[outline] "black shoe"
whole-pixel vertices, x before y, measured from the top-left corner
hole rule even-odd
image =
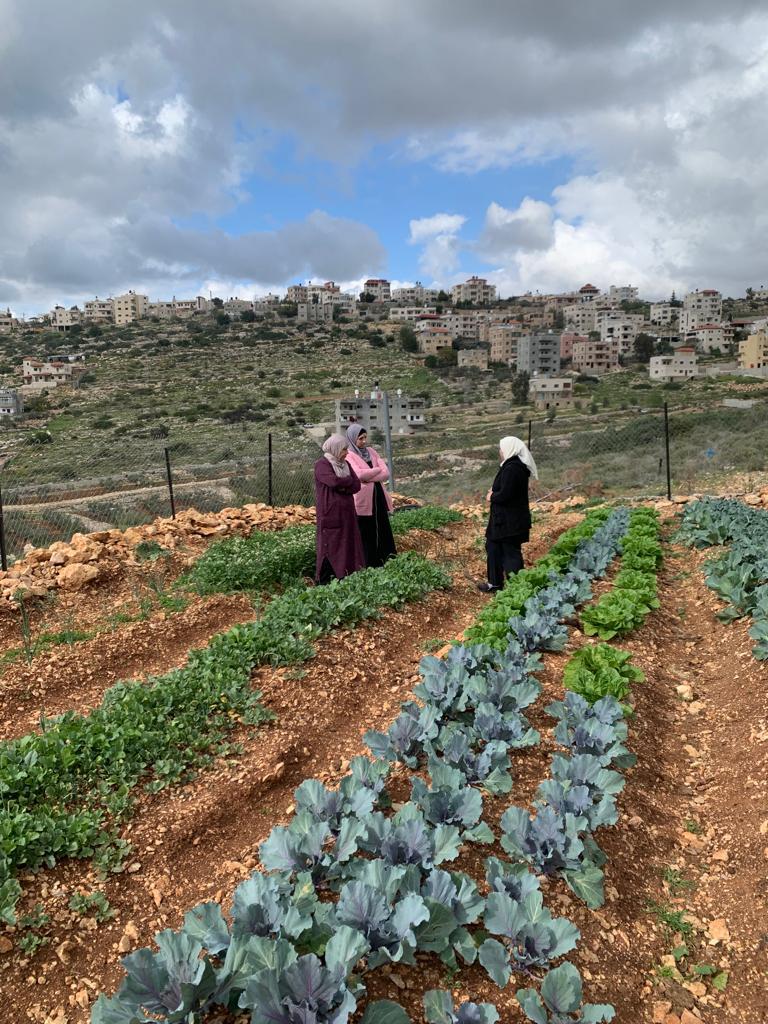
[[[486,582],[476,584],[478,590],[482,593],[491,593],[495,592],[498,588]]]

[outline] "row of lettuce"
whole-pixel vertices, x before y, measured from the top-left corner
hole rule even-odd
[[[484,795],[498,796],[512,790],[511,754],[541,741],[524,713],[542,692],[533,674],[541,665],[539,651],[563,649],[567,636],[566,620],[592,596],[591,580],[603,576],[619,550],[624,552],[621,573],[642,573],[642,586],[633,587],[625,574],[622,601],[632,600],[636,611],[623,615],[617,633],[649,612],[655,601],[655,570],[661,558],[656,517],[647,509],[593,510],[579,526],[563,535],[544,559],[511,579],[480,615],[463,644],[454,646],[445,658],[424,657],[415,693],[386,732],[368,732],[365,737],[373,758],[357,757],[336,791],[308,779],[295,792],[295,813],[289,825],[274,828],[260,849],[262,868],[236,889],[229,923],[216,902],[203,904],[186,914],[182,929],[157,935],[158,953],[144,948],[123,959],[127,977],[115,997],[100,996],[92,1015],[94,1024],[197,1021],[215,1007],[250,1012],[253,1024],[346,1024],[365,992],[365,975],[386,963],[413,964],[416,952],[433,953],[450,969],[477,961],[500,988],[516,976],[531,981],[544,974],[539,990],[524,987],[515,994],[527,1017],[538,1024],[612,1020],[612,1007],[583,1004],[581,977],[572,963],[552,964],[575,948],[580,932],[569,919],[553,917],[545,906],[539,876],[558,876],[592,908],[603,904],[603,855],[592,833],[617,821],[616,797],[625,782],[620,770],[631,766],[623,701],[640,674],[620,651],[593,666],[577,653],[567,667],[575,689],[546,709],[555,722],[555,739],[562,749],[552,757],[550,777],[539,786],[533,808],[507,807],[498,837],[484,818]],[[492,1004],[454,1006],[450,993],[432,989],[423,999],[429,1024],[492,1024],[499,1016]],[[473,845],[499,842],[509,859],[485,859],[486,897],[468,873],[447,868]],[[387,999],[367,1003],[364,1024],[407,1024],[406,1009]],[[414,770],[409,801],[394,808],[386,784],[392,766],[398,762]],[[586,618],[608,599],[608,594],[583,611]]]
[[[709,497],[690,503],[686,508],[677,538],[684,543],[700,548],[720,546],[726,549],[705,563],[704,572],[707,585],[726,603],[716,616],[727,623],[746,617],[753,619],[748,635],[754,640],[753,655],[758,660],[768,660],[768,511],[751,507],[736,499]]]
[[[105,692],[101,705],[87,715],[70,712],[54,719],[41,719],[39,732],[0,744],[0,920],[13,925],[21,888],[17,878],[20,872],[51,866],[65,857],[94,858],[106,870],[117,865],[129,846],[118,838],[118,828],[131,809],[139,786],[149,793],[188,779],[218,756],[236,752],[229,735],[240,724],[258,725],[271,717],[251,687],[251,673],[259,664],[289,665],[312,658],[316,640],[333,629],[379,616],[382,610],[417,600],[436,588],[448,588],[451,580],[443,568],[411,552],[396,557],[380,570],[365,570],[323,588],[307,588],[301,577],[310,557],[314,566],[314,527],[310,535],[300,527],[280,532],[254,534],[246,540],[221,542],[203,556],[200,579],[207,579],[211,590],[218,588],[205,566],[211,561],[220,565],[220,550],[247,552],[227,579],[219,578],[218,589],[255,590],[279,583],[291,585],[267,604],[257,620],[216,635],[207,647],[191,651],[184,667],[148,680],[117,683]],[[441,508],[424,508],[397,514],[398,531],[433,529],[455,521],[457,514]],[[299,547],[303,554],[299,562],[288,560],[288,570],[279,569],[282,554]],[[263,554],[266,568],[255,571]]]

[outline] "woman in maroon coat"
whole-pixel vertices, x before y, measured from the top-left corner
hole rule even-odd
[[[328,583],[334,576],[339,579],[364,567],[365,563],[353,496],[360,490],[361,484],[355,472],[345,460],[348,448],[347,439],[340,435],[332,435],[323,445],[323,456],[315,463],[314,470],[316,497],[316,580],[318,584]]]

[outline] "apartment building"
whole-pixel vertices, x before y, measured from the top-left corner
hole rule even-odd
[[[573,382],[570,377],[550,376],[531,377],[529,384],[529,397],[537,410],[546,410],[552,408],[567,408],[573,406]]]
[[[240,299],[239,297],[231,297],[222,303],[221,310],[238,318],[243,312],[253,312],[253,300]]]
[[[10,334],[18,325],[18,320],[14,317],[9,308],[4,311],[0,310],[0,334]]]
[[[23,385],[20,389],[22,393],[27,393],[51,389],[61,385],[68,385],[76,383],[79,378],[86,370],[85,364],[71,361],[67,359],[52,359],[48,361],[39,360],[32,357],[24,357],[22,364],[22,373]]]
[[[487,370],[489,362],[489,354],[487,348],[462,349],[457,352],[457,363],[460,368],[473,368],[481,370]]]
[[[655,325],[666,326],[670,325],[674,319],[678,317],[678,308],[673,306],[668,302],[650,303],[650,322]]]
[[[390,281],[386,279],[369,279],[365,281],[362,291],[366,294],[372,295],[375,301],[383,302],[387,302],[391,301],[391,288]]]
[[[76,306],[67,308],[57,305],[50,313],[51,327],[55,330],[62,332],[66,332],[74,326],[78,326],[82,325],[83,319],[82,311]]]
[[[722,320],[722,296],[718,290],[706,289],[701,291],[696,290],[685,296],[679,322],[680,334],[684,336],[692,329],[705,324],[719,324]]]
[[[649,376],[651,380],[664,383],[689,379],[698,375],[697,355],[695,348],[686,346],[679,348],[674,354],[655,356],[651,357],[649,367]]]
[[[478,340],[479,321],[477,311],[473,310],[452,310],[451,312],[440,315],[440,323],[448,329],[453,337],[469,340]]]
[[[587,283],[579,289],[580,302],[589,302],[594,301],[600,296],[600,290],[595,286],[590,283]]]
[[[564,306],[562,310],[565,326],[573,332],[580,334],[586,334],[597,329],[597,304],[592,302],[580,302]]]
[[[561,362],[571,360],[573,355],[573,344],[577,341],[587,340],[588,335],[571,332],[563,332],[560,336],[560,352]]]
[[[23,400],[21,394],[16,389],[6,388],[0,388],[0,417],[10,417],[18,415],[23,412]]]
[[[686,345],[694,345],[701,354],[709,354],[716,350],[724,352],[727,346],[726,333],[723,324],[712,324],[703,324],[687,331],[684,337]]]
[[[389,310],[389,319],[392,321],[412,323],[416,322],[426,315],[436,315],[436,307],[432,306],[392,306]]]
[[[418,280],[415,285],[391,289],[391,301],[406,306],[422,306],[436,302],[439,294],[439,290],[424,287]]]
[[[421,329],[417,330],[417,340],[418,352],[423,355],[437,355],[440,349],[451,348],[453,339],[451,332],[446,327],[439,324],[428,322],[420,326]]]
[[[549,331],[526,335],[519,338],[517,346],[517,372],[526,372],[532,377],[536,375],[557,375],[560,369],[560,335]]]
[[[146,295],[139,294],[131,290],[113,299],[113,308],[114,322],[117,326],[131,323],[147,316],[149,303]]]
[[[489,360],[493,363],[505,364],[510,367],[517,367],[518,343],[522,333],[521,324],[494,324],[489,326],[487,340],[490,345]]]
[[[371,392],[363,394],[356,388],[354,397],[335,400],[337,432],[344,433],[351,422],[361,423],[369,433],[374,428],[384,431],[385,426],[385,406],[383,393],[376,384]],[[426,400],[422,398],[409,398],[399,388],[395,393],[389,395],[389,417],[391,432],[398,434],[409,434],[426,425]]]
[[[114,319],[113,298],[103,299],[96,297],[92,300],[89,300],[84,303],[84,321],[89,324],[108,323],[112,323]]]
[[[474,275],[464,282],[453,286],[451,293],[453,303],[464,302],[470,302],[476,305],[489,305],[497,300],[496,287],[485,280]]]
[[[768,371],[768,331],[764,328],[751,334],[739,343],[739,352],[738,357],[739,367],[744,370],[755,370]]]
[[[334,304],[329,302],[305,302],[297,304],[297,321],[300,323],[322,323],[329,324],[333,322]]]
[[[635,302],[638,298],[638,288],[630,285],[620,286],[610,285],[607,293],[602,296],[607,300],[609,304],[618,305],[624,302]]]
[[[618,347],[618,356],[625,356],[632,353],[635,339],[643,329],[645,320],[642,314],[631,314],[610,310],[599,312],[598,319],[598,328],[600,332],[600,340],[604,342],[615,342]]]
[[[585,337],[574,342],[572,348],[572,363],[573,369],[581,373],[598,376],[612,372],[618,369],[620,365],[617,342]]]

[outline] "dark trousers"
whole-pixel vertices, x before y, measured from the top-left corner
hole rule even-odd
[[[328,558],[326,557],[323,561],[317,581],[317,585],[326,585],[336,578],[334,571]]]
[[[487,567],[487,578],[489,583],[496,588],[502,588],[507,577],[520,571],[524,566],[520,539],[512,537],[498,540],[486,539]]]

